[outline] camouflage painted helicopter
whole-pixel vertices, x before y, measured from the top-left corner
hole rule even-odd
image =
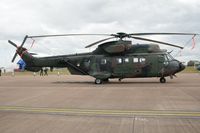
[[[128,34],[121,32],[114,34],[68,34],[52,35],[30,36],[25,36],[25,37],[20,47],[13,42],[9,40],[8,42],[17,48],[16,52],[12,60],[13,63],[18,53],[19,56],[25,61],[26,65],[25,69],[29,71],[38,72],[43,67],[51,67],[49,68],[58,67],[67,67],[72,75],[89,75],[95,78],[95,84],[100,84],[103,82],[107,82],[113,78],[118,78],[120,82],[123,78],[133,78],[156,77],[160,77],[160,82],[165,84],[166,80],[165,77],[169,76],[172,78],[177,73],[183,70],[185,67],[182,63],[177,60],[173,58],[167,50],[160,49],[159,45],[155,44],[138,44],[132,45],[132,42],[129,40],[125,40],[125,38],[129,38],[167,45],[183,49],[183,47],[169,43],[159,41],[145,38],[140,36],[151,35],[197,35],[193,33],[138,33]],[[87,36],[93,35],[98,36],[108,36],[110,37],[97,41],[85,47],[87,48],[99,44],[97,48],[93,51],[88,53],[73,54],[69,55],[64,55],[45,57],[35,57],[27,51],[27,49],[23,47],[24,44],[28,38],[52,37],[65,36]],[[117,37],[117,40],[106,41]]]

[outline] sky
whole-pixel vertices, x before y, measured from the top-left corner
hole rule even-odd
[[[25,35],[59,34],[68,33],[106,33],[111,34],[119,32],[133,33],[144,32],[177,32],[200,33],[200,3],[196,0],[81,0],[77,1],[71,0],[16,0],[1,0],[0,7],[0,67],[12,68],[16,66],[16,63],[19,57],[12,64],[11,61],[16,49],[6,41],[11,40],[19,45],[20,45]],[[79,37],[65,37],[49,38],[35,39],[33,47],[31,47],[32,41],[31,39],[27,40],[26,44],[24,45],[29,51],[37,53],[42,56],[60,55],[92,51],[95,47],[87,49],[83,48],[87,45],[105,37],[99,36],[91,36]],[[181,61],[200,60],[200,36],[195,36],[195,48],[192,50],[192,41],[190,41],[193,36],[149,36],[149,38],[185,46],[184,50],[177,49],[177,48],[159,45],[162,48],[172,52],[171,54],[177,59]],[[136,40],[132,40],[132,44],[139,43],[148,43]]]

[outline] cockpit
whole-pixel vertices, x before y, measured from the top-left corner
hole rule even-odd
[[[164,55],[165,61],[171,61],[176,60],[169,54],[171,53],[166,53],[168,54]]]
[[[182,63],[175,59],[169,54],[171,53],[166,53],[164,56],[164,65],[166,68],[166,73],[167,71],[167,70],[174,74],[178,72],[183,70],[185,67]]]

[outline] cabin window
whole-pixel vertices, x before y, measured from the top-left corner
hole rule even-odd
[[[138,63],[138,61],[139,63],[138,58],[133,58],[133,62],[136,63]]]
[[[101,59],[101,64],[103,65],[107,63],[107,60],[105,59]]]
[[[117,63],[117,64],[121,64],[122,62],[122,58],[118,58],[116,59]]]
[[[129,58],[125,58],[124,61],[125,63],[129,63]]]
[[[143,63],[147,60],[145,58],[140,58],[140,63]]]

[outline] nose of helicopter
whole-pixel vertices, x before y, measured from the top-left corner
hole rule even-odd
[[[185,69],[185,65],[182,63],[178,61],[179,65],[179,67],[177,71],[178,72],[179,72]]]
[[[180,63],[179,66],[181,71],[185,69],[185,65],[182,64],[184,63]]]

